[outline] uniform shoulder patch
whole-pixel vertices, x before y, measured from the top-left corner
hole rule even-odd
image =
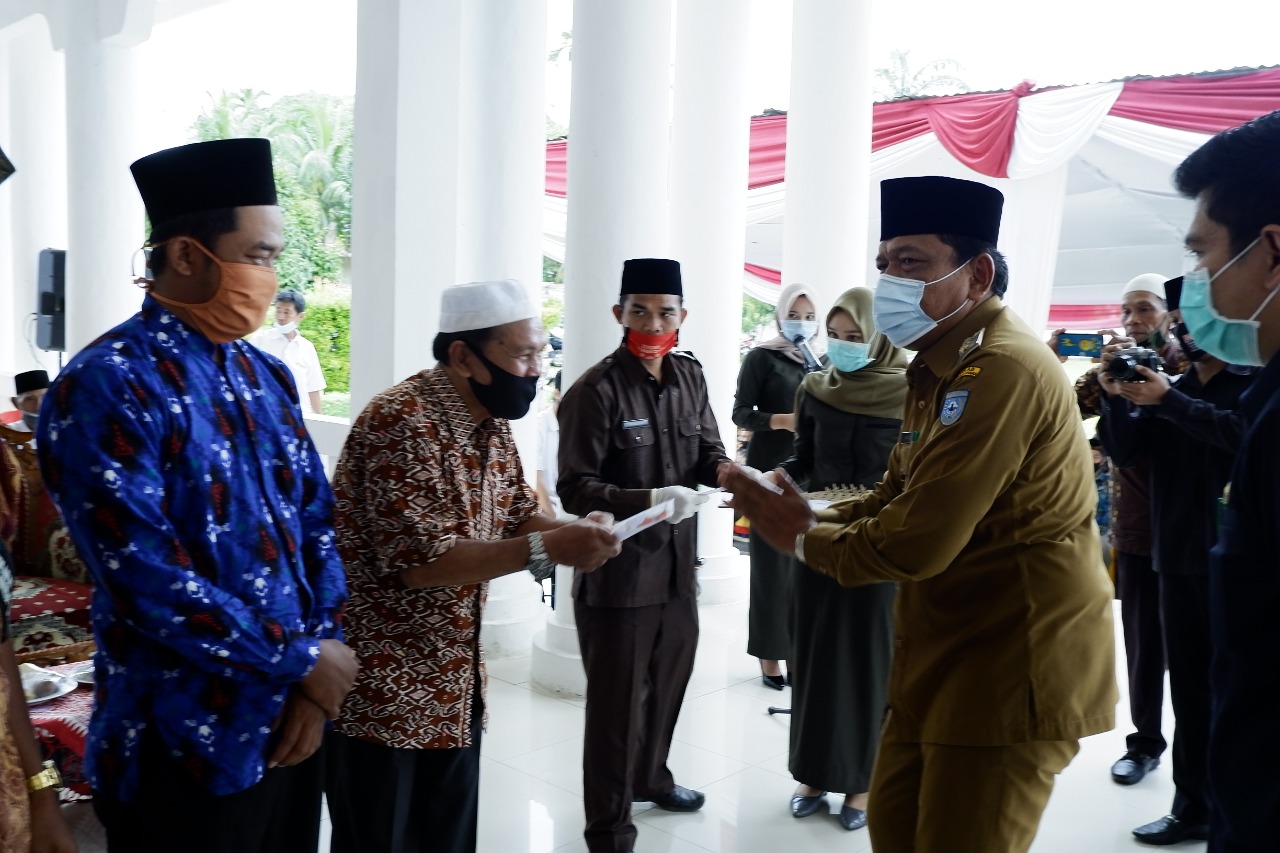
[[[970,392],[966,390],[948,391],[944,398],[940,413],[940,420],[943,426],[950,426],[959,420],[966,406]]]
[[[963,369],[955,379],[958,380],[969,378],[975,378],[980,375],[982,368],[974,366],[970,366]]]

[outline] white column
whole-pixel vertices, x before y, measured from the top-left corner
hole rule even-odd
[[[732,456],[736,438],[731,412],[739,365],[746,198],[750,126],[745,94],[750,6],[737,0],[677,0],[675,88],[670,175],[670,237],[672,256],[682,263],[688,314],[680,339],[700,359],[726,451]],[[704,605],[744,600],[749,590],[746,562],[732,544],[733,511],[707,508],[698,515],[700,600]]]
[[[807,283],[818,295],[818,314],[823,316],[838,295],[851,286],[866,284],[872,259],[864,257],[868,224],[872,109],[869,0],[795,0],[793,10],[791,101],[788,115],[786,175],[787,193],[783,248],[783,283]]]
[[[438,325],[440,292],[455,281],[458,135],[457,131],[462,4],[411,0],[360,0],[358,13],[352,233],[351,408],[354,418],[374,395],[433,363],[431,343]]]
[[[617,300],[623,261],[632,257],[669,257],[667,189],[670,137],[671,0],[575,0],[572,66],[571,126],[567,168],[568,213],[565,276],[565,386],[618,346],[622,332],[610,313]]]
[[[510,278],[522,282],[534,299],[540,298],[542,202],[545,166],[545,83],[546,0],[469,0],[463,9],[459,112],[457,220],[457,280],[472,281]],[[492,580],[482,623],[482,638],[488,659],[530,655],[534,634],[542,628],[546,615],[540,588],[525,571]],[[536,473],[537,443],[536,415],[511,423],[530,481]]]
[[[8,44],[7,70],[10,124],[3,137],[5,150],[19,170],[0,190],[13,211],[10,228],[4,230],[13,237],[5,253],[12,281],[0,311],[0,327],[8,332],[0,337],[0,371],[6,374],[42,367],[56,374],[58,357],[35,348],[35,328],[30,318],[37,308],[36,287],[38,252],[44,248],[67,248],[66,120],[62,58],[54,51],[44,17],[38,16],[20,24]]]
[[[98,23],[120,4],[98,4],[95,15],[90,10],[64,15],[65,41],[68,211],[68,251],[66,268],[67,352],[69,356],[138,310],[143,295],[130,278],[131,253],[143,244],[146,235],[143,206],[127,166],[143,153],[135,148],[133,129],[136,117],[134,64],[131,45],[106,41]]]

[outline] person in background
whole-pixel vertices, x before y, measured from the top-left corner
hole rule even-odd
[[[540,509],[545,514],[557,519],[563,511],[556,487],[558,478],[558,456],[559,436],[558,409],[561,396],[562,370],[558,370],[550,382],[550,396],[548,408],[538,417],[540,435],[539,452],[535,488]]]
[[[800,785],[791,800],[791,813],[799,819],[824,808],[827,790],[845,793],[838,820],[847,831],[866,825],[867,796],[884,716],[893,643],[893,604],[897,585],[888,582],[843,588],[832,578],[794,565],[794,557],[786,556],[794,578],[794,644],[790,663],[793,690],[789,770]],[[844,292],[826,317],[829,368],[805,377],[797,398],[795,455],[780,466],[800,487],[813,491],[839,486],[874,487],[885,475],[891,451],[898,442],[907,387],[905,354],[874,329],[871,291],[861,286]]]
[[[1104,352],[1099,376],[1105,394],[1098,431],[1112,458],[1122,467],[1146,460],[1150,478],[1153,566],[1158,580],[1160,613],[1176,727],[1172,747],[1175,795],[1169,815],[1132,830],[1140,842],[1163,846],[1191,839],[1207,839],[1211,795],[1206,778],[1211,697],[1208,560],[1217,538],[1218,501],[1227,483],[1234,457],[1244,432],[1243,418],[1238,411],[1240,396],[1251,386],[1256,367],[1230,365],[1200,349],[1177,315],[1181,278],[1165,283],[1170,313],[1176,320],[1172,329],[1193,369],[1172,379],[1144,366],[1135,368],[1141,381],[1119,381],[1106,370],[1118,353]]]
[[[508,421],[525,416],[536,393],[545,338],[537,309],[518,282],[507,280],[456,285],[442,292],[440,329],[432,344],[437,363],[374,397],[354,423],[335,472],[336,526],[351,593],[345,629],[363,668],[329,739],[327,791],[333,830],[333,853],[471,853],[476,849],[480,763],[486,678],[480,633],[489,579],[527,570],[540,582],[560,563],[591,571],[620,551],[607,516],[596,514],[568,523],[541,514],[523,471]]]
[[[9,613],[13,584],[12,564],[7,548],[0,541],[0,853],[75,853],[77,846],[60,808],[58,794],[59,776],[51,761],[42,765],[39,748],[35,740],[9,630]]]
[[[1101,555],[1103,563],[1111,572],[1113,563],[1110,541],[1112,494],[1112,484],[1109,462],[1100,439],[1096,435],[1090,439],[1090,444],[1094,467],[1094,478],[1097,491],[1097,509],[1095,515],[1099,530],[1101,545]]]
[[[303,407],[316,414],[322,414],[322,392],[327,387],[316,349],[312,342],[303,336],[298,329],[306,315],[306,300],[302,293],[292,289],[283,289],[278,293],[275,303],[275,323],[273,327],[260,329],[251,336],[250,343],[278,358],[288,367],[295,381],[300,401],[304,401]]]
[[[810,361],[823,350],[812,293],[805,284],[791,284],[782,291],[775,310],[779,334],[749,351],[741,364],[732,416],[734,424],[752,432],[746,449],[746,464],[759,470],[770,471],[792,455],[794,444],[796,391],[811,366]],[[787,682],[781,667],[792,646],[791,559],[774,551],[754,534],[749,534],[751,588],[747,652],[759,659],[763,684],[781,691]],[[802,352],[796,340],[802,340],[810,352]]]
[[[672,516],[625,540],[620,554],[595,573],[576,573],[573,586],[576,621],[588,684],[583,760],[587,848],[594,853],[616,853],[633,849],[637,833],[632,817],[632,801],[650,801],[666,811],[695,812],[706,802],[703,793],[678,785],[667,765],[671,741],[694,662],[699,630],[696,594],[696,510],[714,494],[695,489],[714,482],[718,471],[728,465],[701,366],[691,354],[673,350],[685,313],[679,263],[666,259],[632,259],[624,262],[619,299],[611,311],[623,328],[622,345],[584,373],[565,394],[558,411],[561,431],[559,491],[565,510],[578,515],[601,509],[623,519],[672,500]]]
[[[1116,694],[1110,584],[1100,563],[1089,451],[1062,367],[1000,298],[1008,286],[1008,266],[996,246],[1004,196],[987,185],[944,177],[918,177],[881,182],[881,238],[873,313],[875,328],[896,346],[914,349],[902,428],[887,474],[870,493],[816,512],[787,476],[770,490],[750,471],[731,465],[720,479],[772,546],[845,586],[899,581],[889,705],[872,780],[868,810],[872,846],[887,853],[1021,853],[1030,847],[1057,776],[1078,752],[1080,738],[1112,729]]]
[[[1111,765],[1111,777],[1116,784],[1132,785],[1141,781],[1147,773],[1158,767],[1167,745],[1162,728],[1166,663],[1159,607],[1159,581],[1152,567],[1152,537],[1149,463],[1145,460],[1126,468],[1115,466],[1111,474],[1115,497],[1111,518],[1111,543],[1115,550],[1115,589],[1120,601],[1127,669],[1129,706],[1134,730],[1126,738],[1126,752]],[[1113,353],[1135,346],[1150,348],[1162,357],[1167,372],[1172,375],[1184,373],[1188,363],[1171,333],[1164,288],[1167,275],[1147,273],[1132,278],[1123,289],[1121,306],[1124,334],[1111,336],[1102,351]],[[1083,374],[1074,384],[1080,417],[1087,419],[1101,414],[1104,397],[1100,365]],[[1048,343],[1056,354],[1056,335]]]
[[[1208,785],[1211,803],[1209,853],[1274,853],[1280,834],[1280,780],[1271,770],[1280,758],[1276,729],[1275,697],[1280,694],[1280,630],[1275,619],[1280,607],[1280,411],[1280,245],[1280,114],[1279,110],[1217,135],[1184,160],[1175,172],[1174,185],[1182,196],[1196,200],[1196,209],[1184,242],[1188,250],[1179,309],[1189,334],[1208,354],[1232,364],[1263,367],[1239,402],[1245,425],[1227,488],[1222,492],[1218,539],[1210,557],[1208,589],[1209,618],[1213,649],[1211,668],[1212,705],[1208,751]]]
[[[278,287],[273,264],[285,245],[268,139],[232,139],[191,144],[148,155],[130,166],[151,222],[148,288],[140,312],[80,350],[54,382],[42,407],[37,444],[45,481],[94,580],[95,706],[87,738],[86,766],[111,853],[176,849],[189,853],[304,853],[318,845],[323,783],[322,741],[327,719],[336,717],[358,671],[354,654],[340,639],[346,588],[333,527],[333,498],[321,461],[302,420],[292,378],[280,362],[240,339],[257,327]]]

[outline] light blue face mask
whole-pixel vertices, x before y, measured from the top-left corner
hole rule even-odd
[[[947,279],[968,265],[968,261],[940,278],[926,282],[880,273],[873,299],[873,320],[876,328],[896,347],[906,347],[936,328],[939,324],[960,311],[970,301],[967,297],[955,310],[936,320],[930,317],[921,306],[924,288]]]
[[[1225,318],[1213,307],[1211,284],[1259,242],[1259,236],[1212,276],[1204,269],[1198,266],[1184,273],[1180,310],[1188,331],[1201,349],[1226,362],[1238,365],[1262,366],[1264,362],[1260,354],[1258,335],[1260,324],[1257,318],[1280,289],[1273,289],[1248,319]]]
[[[812,339],[818,333],[818,325],[816,321],[810,321],[785,319],[780,322],[781,334],[789,341],[794,342],[797,336],[802,336],[807,341]]]
[[[841,372],[852,373],[864,367],[872,361],[869,357],[870,346],[866,343],[845,341],[833,338],[828,341],[828,348],[827,355],[832,365]]]

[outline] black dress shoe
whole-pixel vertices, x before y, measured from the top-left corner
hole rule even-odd
[[[867,811],[843,804],[838,817],[840,823],[845,830],[852,831],[864,827],[867,822]]]
[[[766,686],[775,689],[779,691],[783,690],[786,684],[785,676],[779,675],[775,675],[761,674],[762,683]]]
[[[792,815],[796,818],[802,818],[812,815],[825,805],[826,791],[812,796],[793,795],[790,801],[790,808]]]
[[[1159,766],[1160,760],[1135,751],[1128,751],[1117,761],[1111,766],[1111,774],[1114,781],[1119,784],[1126,785],[1133,785],[1140,781],[1150,771]]]
[[[1209,840],[1209,828],[1207,824],[1195,824],[1179,820],[1171,814],[1158,820],[1132,830],[1132,834],[1141,842],[1153,845],[1172,845],[1187,840]]]
[[[652,797],[651,801],[664,810],[676,812],[691,812],[698,811],[703,805],[706,797],[703,793],[676,785],[673,790],[663,795]]]

